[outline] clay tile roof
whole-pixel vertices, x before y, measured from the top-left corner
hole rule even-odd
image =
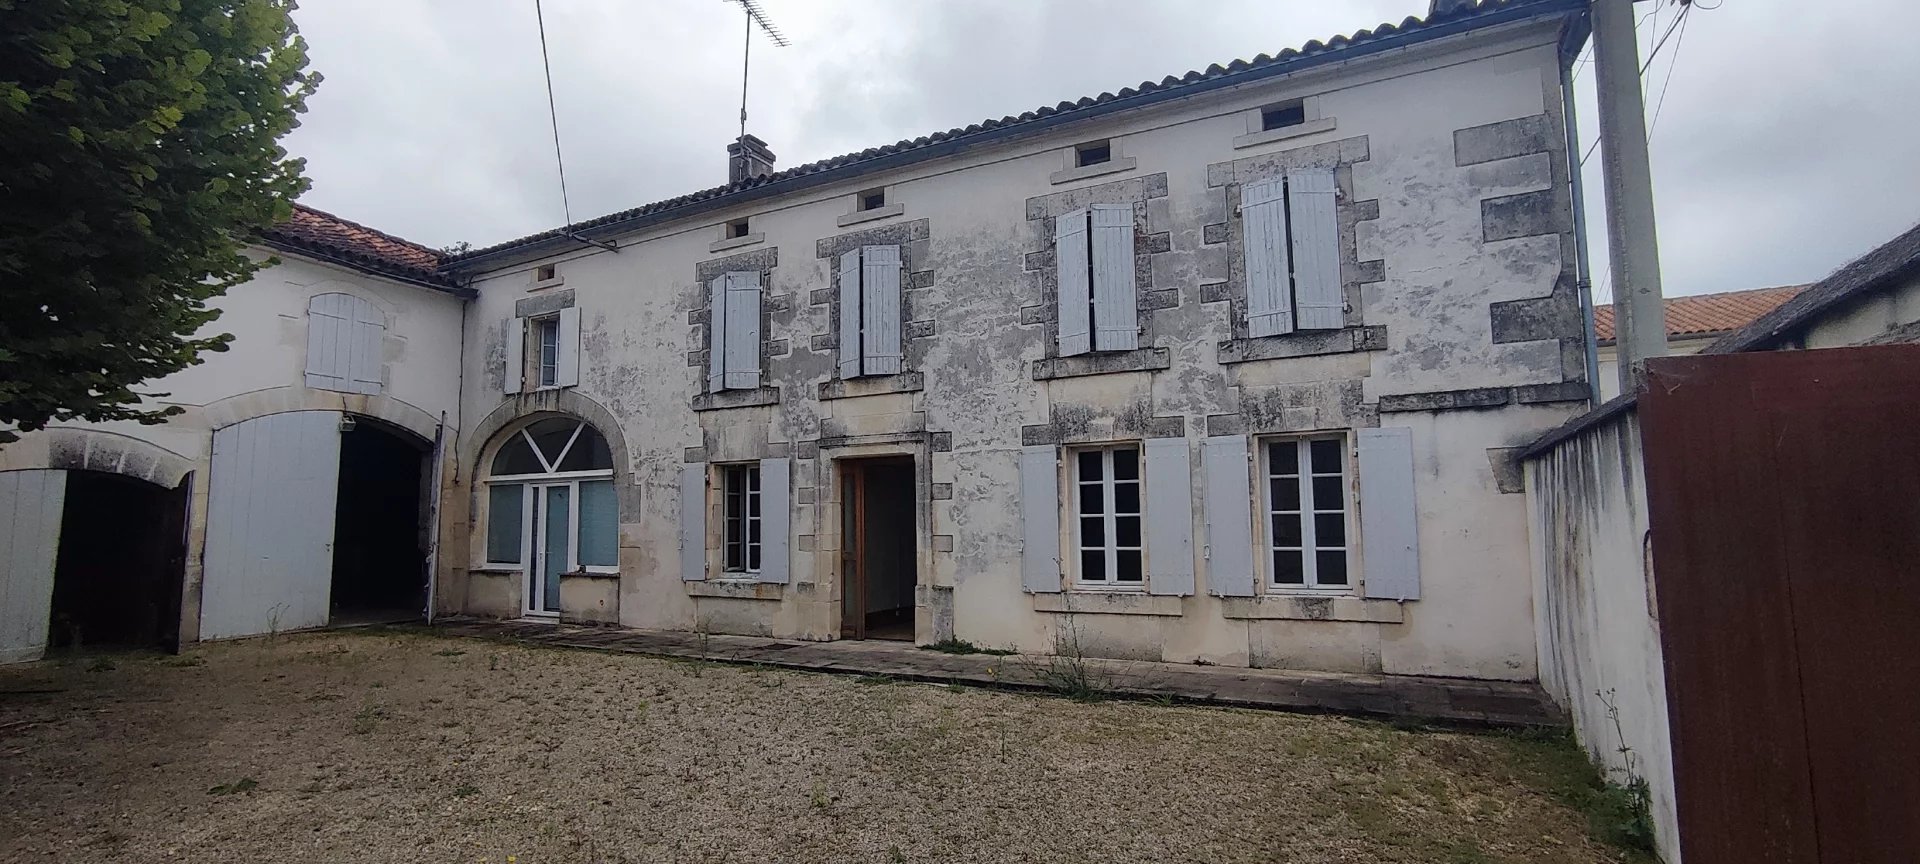
[[[294,204],[291,218],[262,231],[262,239],[272,246],[291,252],[326,259],[367,272],[419,282],[445,290],[454,290],[458,284],[439,270],[445,255],[438,251],[304,205]]]
[[[1668,298],[1665,302],[1665,320],[1668,339],[1712,336],[1731,332],[1742,328],[1795,297],[1809,286],[1797,285],[1700,295]],[[1616,339],[1613,305],[1595,306],[1595,327],[1599,344],[1613,344]]]

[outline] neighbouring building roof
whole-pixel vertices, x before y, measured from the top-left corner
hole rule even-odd
[[[1732,353],[1770,348],[1794,336],[1833,307],[1849,300],[1893,287],[1910,278],[1920,277],[1920,225],[1916,225],[1897,237],[1844,266],[1823,280],[1810,286],[1789,301],[1768,312],[1738,331],[1721,338],[1705,348],[1703,353]]]
[[[1790,300],[1809,286],[1796,285],[1669,298],[1665,302],[1665,323],[1668,340],[1709,337],[1732,332],[1743,327]],[[1612,345],[1616,340],[1614,307],[1610,304],[1594,308],[1596,337],[1600,345]]]
[[[604,237],[657,222],[686,217],[744,201],[755,200],[958,153],[966,149],[1078,121],[1290,73],[1325,64],[1348,61],[1442,37],[1526,19],[1583,11],[1590,0],[1452,0],[1431,6],[1428,18],[1409,17],[1397,25],[1389,23],[1280,52],[1198,70],[1054,105],[823,160],[649,204],[453,256],[446,262],[456,269],[510,253],[534,253],[538,248],[572,242],[568,235]]]
[[[438,251],[304,205],[294,204],[292,217],[261,232],[261,238],[267,245],[295,254],[322,259],[376,275],[412,282],[436,289],[458,293],[463,289],[440,269],[447,256]]]

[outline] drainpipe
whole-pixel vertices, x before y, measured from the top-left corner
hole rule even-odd
[[[1580,146],[1571,61],[1562,61],[1561,66],[1564,123],[1567,140],[1567,153],[1576,245],[1576,268],[1577,288],[1583,322],[1583,340],[1586,377],[1589,387],[1591,406],[1601,403],[1595,310],[1590,269],[1587,224],[1584,205],[1584,189],[1582,168],[1579,162]]]

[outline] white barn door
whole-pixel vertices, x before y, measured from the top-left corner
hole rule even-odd
[[[303,411],[263,416],[216,431],[213,441],[201,611],[200,638],[216,639],[323,626],[328,622],[340,447],[339,412]]]
[[[56,470],[0,471],[0,664],[40,659],[47,643],[54,576],[66,485],[66,472]]]

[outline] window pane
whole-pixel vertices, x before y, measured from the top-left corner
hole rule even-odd
[[[1112,451],[1114,467],[1113,473],[1115,480],[1132,480],[1139,478],[1138,467],[1138,451],[1132,448],[1118,448]]]
[[[1298,459],[1296,443],[1291,441],[1283,441],[1270,444],[1269,458],[1270,470],[1274,476],[1293,476],[1298,474]]]
[[[1106,581],[1107,577],[1105,569],[1105,552],[1096,550],[1081,552],[1081,578],[1086,581]]]
[[[723,477],[725,504],[725,516],[730,521],[736,521],[744,516],[744,493],[741,487],[742,480],[737,469],[728,468],[723,470]]]
[[[761,540],[761,528],[762,522],[758,519],[751,519],[746,522],[747,528],[747,542],[751,544],[758,544]]]
[[[757,492],[760,488],[760,471],[757,465],[743,466],[743,471],[746,477],[746,485],[748,490]]]
[[[1348,585],[1346,566],[1346,553],[1342,551],[1323,551],[1317,553],[1316,561],[1318,582],[1322,585]]]
[[[1115,581],[1124,582],[1138,583],[1143,581],[1141,557],[1141,551],[1117,551],[1117,569]]]
[[[617,566],[617,507],[613,480],[599,480],[580,482],[578,554],[582,565],[603,566]]]
[[[523,437],[516,432],[501,448],[494,459],[491,474],[497,476],[544,473],[545,469]]]
[[[1289,585],[1304,585],[1304,567],[1302,553],[1297,551],[1275,551],[1274,556],[1274,580],[1276,584]]]
[[[1342,477],[1313,477],[1312,485],[1315,510],[1344,510],[1345,484]]]
[[[1271,509],[1278,511],[1299,511],[1299,488],[1297,478],[1275,478],[1270,481],[1270,493]]]
[[[489,489],[489,520],[487,534],[487,561],[500,563],[521,563],[522,520],[523,516],[523,486],[519,484],[494,484]]]
[[[1136,483],[1116,483],[1114,487],[1115,507],[1115,514],[1137,514],[1141,512],[1140,501],[1140,485]]]
[[[1102,455],[1100,451],[1080,451],[1077,456],[1079,472],[1078,476],[1081,481],[1095,481],[1103,478]]]
[[[756,572],[761,569],[761,546],[756,542],[749,546],[748,551],[748,570]]]
[[[1340,440],[1316,440],[1309,443],[1311,468],[1314,473],[1337,473],[1342,470],[1344,449]]]
[[[757,491],[746,493],[746,499],[748,503],[748,512],[751,517],[758,518],[761,514],[761,496]]]
[[[1343,514],[1319,514],[1314,517],[1316,547],[1342,547],[1346,546],[1345,531],[1345,518]]]
[[[1300,547],[1302,539],[1302,525],[1299,516],[1294,514],[1278,514],[1273,517],[1273,545],[1277,547]]]
[[[561,471],[609,470],[613,467],[611,452],[606,439],[590,426],[582,426],[578,438],[557,468]]]
[[[1104,524],[1104,519],[1099,517],[1081,519],[1081,544],[1083,548],[1104,547],[1106,544]]]
[[[1079,495],[1080,513],[1084,515],[1091,515],[1104,513],[1104,503],[1103,488],[1096,484],[1081,484],[1078,488]]]
[[[1141,547],[1141,521],[1139,516],[1117,516],[1115,520],[1116,546],[1123,547]]]
[[[563,417],[550,417],[535,422],[526,428],[527,433],[533,440],[546,460],[551,462],[557,459],[576,429],[581,426],[580,421]]]

